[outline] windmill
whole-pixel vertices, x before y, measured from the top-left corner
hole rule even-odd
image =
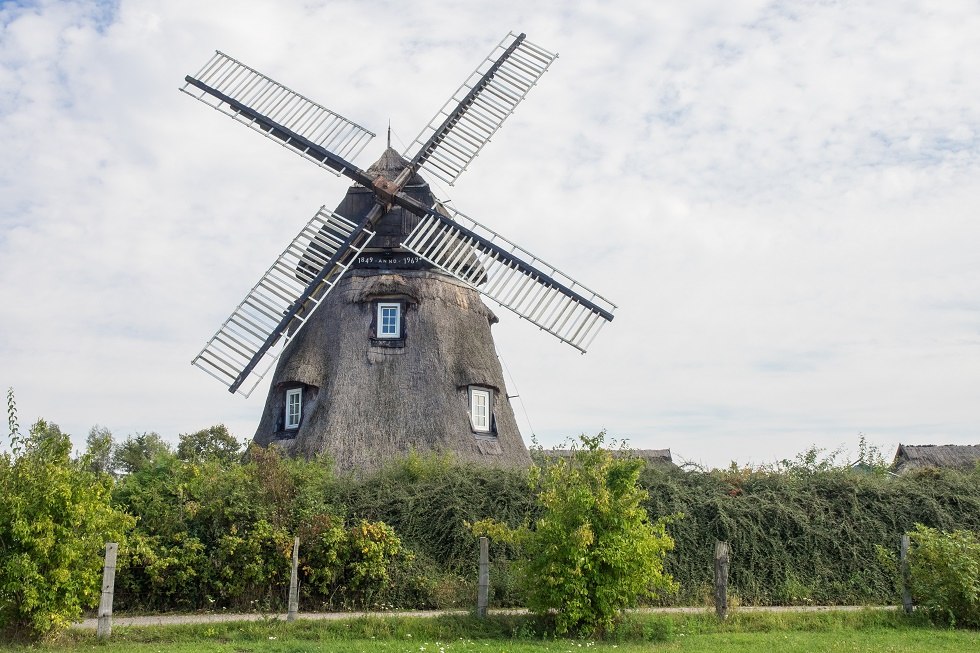
[[[557,56],[511,32],[491,52],[401,155],[389,147],[366,171],[351,163],[375,134],[218,51],[196,75],[187,77],[181,90],[333,173],[349,177],[354,183],[334,212],[321,206],[192,362],[239,394],[247,396],[278,359],[265,409],[254,439],[308,457],[327,452],[341,469],[373,468],[387,458],[414,450],[452,451],[461,458],[503,465],[525,465],[529,456],[517,428],[490,333],[496,318],[478,297],[482,294],[584,353],[603,324],[613,319],[613,304],[495,232],[434,198],[420,171],[452,185],[553,62]]]

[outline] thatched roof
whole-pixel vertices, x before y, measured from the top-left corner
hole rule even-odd
[[[394,180],[410,163],[400,155],[400,154],[389,146],[382,154],[378,160],[368,167],[366,171],[369,175],[374,176],[381,175],[390,180]],[[406,184],[410,186],[421,185],[428,185],[416,171]]]
[[[326,452],[340,470],[368,470],[414,451],[452,452],[461,460],[500,466],[526,466],[530,460],[513,415],[489,327],[497,319],[475,291],[447,275],[438,272],[407,270],[395,274],[368,270],[351,270],[325,299],[281,356],[254,441],[263,445],[275,442],[294,454],[310,457]],[[372,341],[373,301],[380,298],[404,302],[405,345],[394,349]],[[493,389],[496,437],[475,435],[470,425],[468,388],[471,384]],[[303,383],[310,389],[299,428],[286,433],[281,425],[285,389]]]
[[[962,469],[973,469],[980,461],[980,445],[909,445],[899,444],[894,460],[893,465],[896,472],[901,473],[917,468],[928,467],[957,468]]]
[[[628,456],[642,459],[649,465],[655,464],[660,465],[669,465],[674,466],[671,454],[670,449],[633,449],[619,450],[615,449],[610,451],[616,458]],[[536,452],[534,455],[544,458],[562,458],[571,457],[574,452],[569,449],[543,449]]]

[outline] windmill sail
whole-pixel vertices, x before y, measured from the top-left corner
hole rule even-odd
[[[195,76],[185,76],[185,84],[180,90],[291,149],[320,166],[337,174],[344,172],[344,163],[354,158],[374,136],[372,132],[314,102],[219,51]],[[335,155],[331,157],[324,156],[325,152]]]
[[[418,146],[416,154],[411,158],[412,164],[452,185],[544,73],[557,56],[527,41],[524,34],[516,35],[509,33],[445,104],[404,152],[407,159]]]
[[[361,226],[322,207],[298,234],[192,362],[197,366],[229,386],[229,390],[248,396],[278,357],[283,347],[298,331],[374,234]]]
[[[434,210],[429,210],[405,241],[402,246],[560,339],[584,353],[604,323],[612,320],[615,305],[491,230],[455,210],[442,206],[449,216]],[[480,265],[473,265],[474,256]]]

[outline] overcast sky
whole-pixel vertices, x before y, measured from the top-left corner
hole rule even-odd
[[[980,443],[980,8],[975,0],[624,2],[426,2],[123,0],[119,2],[2,2],[0,10],[0,384],[16,391],[22,427],[40,416],[57,423],[81,445],[90,426],[105,425],[118,437],[153,430],[170,439],[223,421],[239,438],[251,438],[263,407],[268,379],[247,400],[232,394],[189,362],[319,205],[335,206],[348,184],[176,90],[218,48],[379,134],[356,162],[365,168],[382,152],[387,121],[401,150],[501,38],[512,29],[560,56],[533,92],[453,188],[433,185],[436,194],[613,301],[619,309],[585,356],[492,303],[500,318],[494,334],[524,437],[547,445],[604,428],[638,448],[670,448],[676,459],[717,466],[788,459],[811,446],[856,450],[860,433],[891,457],[897,443]]]

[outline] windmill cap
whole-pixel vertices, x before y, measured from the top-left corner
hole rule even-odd
[[[399,153],[389,146],[382,154],[380,158],[368,168],[366,172],[372,176],[380,175],[390,180],[394,180],[400,173],[410,165],[408,160],[404,159]],[[407,185],[426,185],[425,180],[415,172],[409,181]]]

